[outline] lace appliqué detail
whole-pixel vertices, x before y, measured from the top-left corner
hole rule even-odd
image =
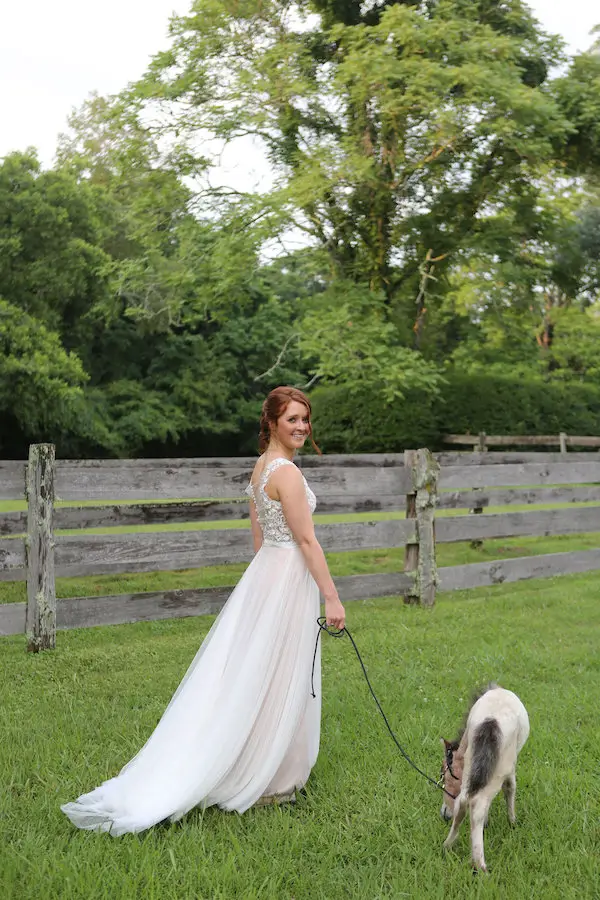
[[[284,458],[277,458],[267,465],[261,475],[257,486],[250,483],[244,492],[254,501],[256,507],[258,520],[263,533],[263,544],[286,544],[290,546],[296,546],[296,542],[284,516],[281,503],[269,497],[265,489],[266,484],[271,474],[282,465],[294,465],[291,461]],[[305,487],[306,495],[311,513],[314,513],[316,506],[316,498],[302,474]]]

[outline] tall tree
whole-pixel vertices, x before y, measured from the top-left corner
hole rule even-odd
[[[0,298],[0,424],[0,452],[12,454],[20,449],[17,441],[21,436],[30,440],[44,434],[61,435],[70,431],[86,430],[84,406],[83,386],[88,378],[77,356],[65,350],[58,335],[18,306]]]
[[[88,311],[107,296],[109,258],[102,246],[106,233],[106,202],[102,192],[89,185],[80,185],[69,174],[58,171],[42,171],[35,155],[14,153],[8,156],[0,166],[0,284],[4,298],[43,322],[52,330],[60,332],[67,347],[74,347],[78,342]]]
[[[330,0],[279,2],[196,0],[189,15],[173,20],[171,49],[157,57],[137,94],[138,103],[165,107],[179,136],[187,135],[191,147],[201,134],[211,134],[227,143],[250,134],[262,141],[276,176],[275,188],[259,201],[241,197],[237,208],[259,223],[265,237],[297,228],[327,255],[330,281],[352,282],[362,289],[352,293],[361,309],[371,300],[383,327],[371,331],[372,340],[388,348],[378,372],[385,379],[389,359],[400,347],[420,349],[432,302],[443,293],[446,274],[480,231],[482,215],[493,206],[519,206],[523,194],[529,194],[528,215],[519,219],[522,233],[532,228],[535,191],[531,186],[540,169],[564,141],[569,125],[546,85],[548,69],[561,59],[559,43],[541,32],[524,3],[462,0],[368,4]],[[312,340],[312,353],[321,353]],[[415,359],[404,353],[408,365]]]

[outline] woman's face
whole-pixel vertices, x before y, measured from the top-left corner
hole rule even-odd
[[[285,448],[291,450],[299,449],[303,446],[310,431],[308,408],[302,403],[292,399],[283,413],[277,420],[275,427],[271,429],[271,439],[276,441]]]

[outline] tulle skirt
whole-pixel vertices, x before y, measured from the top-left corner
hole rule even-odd
[[[321,689],[320,645],[317,652],[314,675],[315,699],[311,694],[311,669],[318,630],[319,592],[298,547],[263,545],[238,583],[193,660],[152,735],[135,757],[113,778],[61,808],[78,828],[109,832],[114,835],[141,831],[165,819],[177,820],[193,807],[215,805],[242,814],[262,796],[288,793],[304,785],[318,756],[320,733]]]

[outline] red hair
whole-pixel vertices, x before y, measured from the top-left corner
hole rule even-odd
[[[284,414],[290,402],[295,401],[304,405],[308,413],[309,436],[313,447],[320,455],[321,451],[314,441],[312,433],[312,424],[311,419],[312,409],[308,397],[300,390],[294,387],[280,386],[270,392],[263,403],[260,421],[259,440],[259,454],[264,453],[268,446],[271,435],[271,425],[275,425],[280,416]]]

